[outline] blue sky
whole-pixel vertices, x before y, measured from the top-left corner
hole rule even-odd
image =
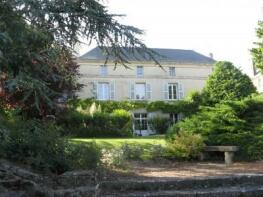
[[[120,22],[140,28],[145,30],[145,34],[142,38],[148,47],[165,48],[191,49],[206,55],[213,52],[215,60],[227,60],[232,62],[238,67],[248,74],[252,74],[251,65],[251,58],[249,50],[253,45],[256,40],[255,31],[258,20],[263,20],[263,0],[160,0],[109,0],[104,2],[108,7],[110,13],[123,14],[127,16],[119,19]],[[94,44],[90,46],[82,45],[79,49],[79,54],[83,54],[92,48]]]

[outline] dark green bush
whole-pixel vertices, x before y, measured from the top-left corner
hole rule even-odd
[[[176,137],[177,133],[181,131],[185,131],[202,135],[207,145],[236,145],[240,147],[240,151],[236,154],[240,159],[253,160],[263,159],[263,145],[262,141],[263,135],[263,99],[260,100],[256,99],[246,99],[242,101],[230,101],[215,105],[215,107],[201,107],[200,111],[189,118],[187,118],[173,126],[168,132],[167,137],[168,141],[173,141]]]
[[[37,120],[21,120],[15,117],[12,119],[5,117],[5,121],[3,120],[3,116],[0,116],[5,124],[5,126],[0,128],[1,144],[0,142],[1,150],[1,157],[16,162],[22,163],[30,166],[35,169],[42,171],[48,171],[59,174],[69,170],[81,168],[81,169],[94,168],[99,164],[100,158],[100,152],[94,144],[85,145],[81,146],[70,143],[59,135],[60,128],[54,125],[54,121],[49,123]]]
[[[148,122],[152,130],[153,130],[157,133],[160,134],[162,134],[166,133],[167,129],[168,129],[170,124],[170,120],[168,118],[159,116],[155,116],[157,117],[154,117],[148,120]]]
[[[63,135],[71,135],[77,137],[128,137],[132,136],[132,117],[127,111],[123,110],[122,111],[118,110],[113,111],[111,114],[107,113],[94,113],[93,115],[89,115],[83,114],[79,112],[71,110],[66,114],[64,116],[60,116],[58,120],[59,125],[63,126]]]

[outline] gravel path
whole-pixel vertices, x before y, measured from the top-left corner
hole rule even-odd
[[[111,178],[110,176],[109,179],[154,179],[167,179],[182,178],[205,177],[219,176],[240,175],[259,174],[263,174],[263,161],[251,162],[237,162],[231,165],[226,165],[223,163],[201,162],[175,162],[163,161],[147,162],[138,161],[134,162],[130,162],[127,166],[127,170],[124,172],[118,169]]]

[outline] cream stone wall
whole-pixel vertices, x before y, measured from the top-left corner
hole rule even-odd
[[[94,96],[93,85],[94,82],[107,82],[115,84],[115,93],[114,100],[128,100],[130,97],[130,83],[143,83],[150,84],[151,88],[151,100],[164,100],[164,85],[168,83],[175,83],[182,84],[183,92],[186,97],[191,91],[200,90],[204,87],[205,81],[209,75],[212,71],[212,65],[199,65],[189,64],[185,65],[177,63],[167,62],[162,62],[163,69],[159,67],[153,63],[145,62],[132,62],[129,64],[129,68],[119,65],[116,67],[112,63],[107,64],[108,70],[108,76],[100,76],[100,65],[104,65],[104,62],[94,61],[82,61],[84,60],[80,61],[79,60],[81,77],[80,76],[79,82],[85,85],[85,86],[78,94],[80,98],[89,98]],[[144,66],[144,77],[137,77],[136,68],[138,66]],[[176,76],[169,76],[169,67],[175,67],[176,72]]]
[[[257,90],[259,93],[263,93],[263,75],[259,73],[257,75],[252,78],[253,83],[257,89]]]

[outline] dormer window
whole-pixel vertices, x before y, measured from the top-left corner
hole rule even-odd
[[[169,76],[176,76],[176,74],[175,67],[169,67]]]
[[[144,70],[143,66],[137,66],[137,77],[143,77],[144,75]]]
[[[108,74],[108,69],[106,65],[101,65],[100,68],[100,75],[103,76],[107,76]]]

